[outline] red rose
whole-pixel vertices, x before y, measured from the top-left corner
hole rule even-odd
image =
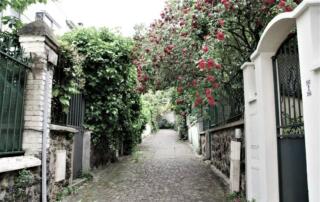
[[[216,69],[221,69],[222,65],[221,67],[221,64],[217,64],[219,63],[215,64]]]
[[[211,75],[208,75],[207,78],[208,81],[212,83],[213,82],[215,82],[215,77]]]
[[[221,27],[223,27],[225,22],[224,23],[224,19],[219,19],[218,22]]]
[[[197,80],[194,79],[192,82],[192,86],[195,87],[197,87]]]
[[[272,4],[275,3],[275,0],[264,0],[264,2],[268,4]]]
[[[214,67],[215,63],[215,61],[214,60],[210,58],[209,60],[208,58],[207,65],[208,69],[210,70]]]
[[[209,49],[207,45],[206,45],[202,47],[202,51],[205,53],[207,53]]]
[[[205,69],[207,64],[205,60],[204,59],[200,59],[198,62],[199,69],[202,71]]]
[[[211,96],[212,92],[212,89],[208,88],[206,88],[205,92],[207,97],[210,96]]]
[[[217,39],[221,41],[223,41],[225,38],[224,33],[221,31],[217,31],[216,36]]]
[[[282,7],[286,6],[286,1],[284,0],[280,0],[280,1],[278,5],[280,7]]]
[[[286,7],[285,5],[285,11],[288,12],[292,11],[293,10],[291,6],[287,5]]]
[[[201,97],[199,96],[198,96],[195,101],[194,106],[195,107],[197,107],[202,104],[203,101]]]
[[[215,100],[213,96],[208,96],[210,97],[207,97],[208,102],[210,106],[214,106],[215,104]]]

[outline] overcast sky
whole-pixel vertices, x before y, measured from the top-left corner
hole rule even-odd
[[[133,29],[134,25],[141,23],[148,25],[155,19],[160,17],[160,12],[164,9],[165,0],[59,0],[57,6],[66,17],[70,19],[75,23],[82,22],[86,26],[94,26],[99,27],[104,26],[116,28],[117,27],[121,28],[121,32],[126,35],[130,35],[133,34]]]

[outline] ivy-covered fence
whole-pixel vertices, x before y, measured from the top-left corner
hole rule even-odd
[[[97,166],[106,163],[112,159],[118,151],[123,154],[130,154],[133,150],[134,146],[141,141],[141,135],[146,123],[146,118],[141,111],[142,109],[140,97],[136,90],[137,80],[137,76],[136,69],[133,67],[131,57],[132,41],[113,33],[106,29],[78,29],[64,35],[60,40],[61,52],[61,58],[56,75],[63,75],[63,80],[56,78],[58,82],[54,83],[53,89],[54,105],[53,112],[60,115],[52,117],[59,122],[64,122],[68,119],[68,115],[72,98],[75,94],[82,93],[85,103],[84,124],[85,128],[92,131],[92,156],[91,161],[92,166]]]

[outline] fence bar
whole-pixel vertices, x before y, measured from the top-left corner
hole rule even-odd
[[[6,145],[5,150],[7,151],[11,148],[8,148],[9,142],[10,141],[9,136],[10,134],[9,133],[11,126],[10,118],[11,116],[11,107],[12,99],[11,101],[12,95],[13,86],[14,76],[14,68],[12,68],[11,75],[12,76],[11,81],[10,83],[11,87],[9,87],[10,91],[9,96],[9,104],[7,118],[7,122],[6,139]]]
[[[0,146],[0,157],[23,154],[22,147],[22,134],[24,104],[24,96],[19,95],[25,91],[26,76],[25,72],[29,69],[28,65],[24,63],[22,56],[22,51],[20,51],[19,47],[13,47],[13,43],[8,43],[1,46],[0,55],[0,86],[1,90],[0,105],[0,139],[1,137]],[[1,38],[1,31],[0,33],[0,40]]]
[[[17,83],[17,90],[15,102],[15,107],[14,124],[13,138],[14,142],[13,140],[12,145],[13,148],[17,148],[18,145],[15,145],[16,141],[15,142],[16,138],[16,130],[18,127],[19,130],[21,126],[17,127],[18,111],[19,105],[19,95],[21,88],[20,89],[21,82],[20,84],[21,76],[21,68],[19,68],[19,73]]]

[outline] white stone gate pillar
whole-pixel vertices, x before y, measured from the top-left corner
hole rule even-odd
[[[251,58],[252,63],[247,63],[243,65],[245,99],[245,116],[246,150],[247,198],[263,202],[275,202],[279,201],[279,189],[278,162],[275,111],[274,88],[272,66],[272,58],[282,43],[296,26],[297,30],[303,100],[303,110],[306,152],[309,199],[310,202],[316,202],[320,201],[320,106],[320,0],[304,0],[294,11],[281,14],[277,16],[269,23],[261,37],[260,41],[256,50]]]
[[[297,26],[299,51],[301,78],[303,101],[303,107],[305,136],[306,152],[309,199],[310,202],[316,202],[320,201],[320,126],[320,0],[307,0],[306,3],[309,2],[309,6],[304,9],[298,17],[296,22]]]

